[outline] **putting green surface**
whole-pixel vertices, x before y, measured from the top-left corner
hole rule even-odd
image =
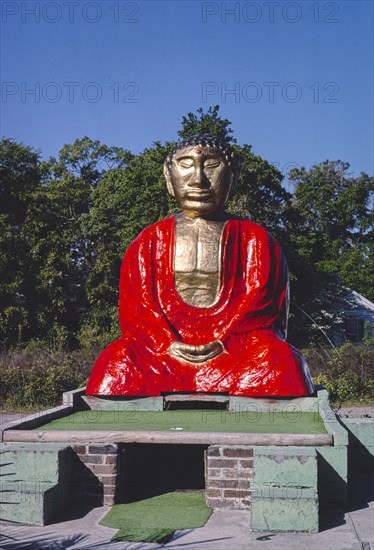
[[[286,409],[281,413],[275,413],[251,410],[236,412],[230,412],[222,410],[194,410],[150,411],[126,410],[121,411],[95,410],[79,411],[69,416],[54,420],[36,429],[38,431],[42,430],[117,431],[168,431],[250,433],[301,434],[322,434],[327,433],[322,420],[318,413],[308,412],[290,412]]]
[[[152,542],[161,542],[170,538],[176,529],[190,529],[204,526],[213,511],[206,505],[203,492],[175,492],[164,494],[140,501],[127,504],[121,504],[113,506],[106,516],[101,520],[100,524],[121,530],[111,540],[145,541]]]
[[[205,504],[204,492],[172,492],[153,497],[143,500],[127,504],[119,504],[112,507],[108,513],[100,522],[101,525],[116,528],[130,527],[135,528],[159,528],[182,529],[194,528],[203,526],[209,518],[213,511]]]

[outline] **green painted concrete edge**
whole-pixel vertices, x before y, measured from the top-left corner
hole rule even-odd
[[[348,446],[348,433],[346,429],[340,422],[334,412],[330,407],[328,403],[322,402],[319,407],[319,413],[325,425],[327,432],[333,436],[334,446]]]
[[[280,487],[264,484],[253,484],[251,487],[251,503],[253,503],[263,499],[268,500],[282,500],[287,502],[289,500],[312,500],[318,503],[318,492],[316,488],[309,488],[286,486]]]
[[[81,399],[89,409],[94,410],[114,411],[118,412],[125,411],[164,411],[164,400],[162,396],[139,398],[132,398],[134,397],[126,398],[104,398],[82,395],[81,394]]]
[[[70,448],[70,443],[64,443],[52,442],[48,443],[40,442],[4,442],[0,444],[0,457],[2,453],[16,451],[23,451],[27,452],[31,451],[56,452]]]
[[[68,504],[69,500],[69,494],[64,484],[59,483],[37,482],[0,482],[0,488],[2,499],[0,506],[0,515],[1,521],[7,522],[18,523],[22,525],[45,525],[51,522],[58,512]]]
[[[314,396],[306,397],[284,398],[280,397],[270,398],[258,398],[235,396],[227,396],[229,402],[228,407],[228,411],[238,411],[281,412],[287,411],[292,412],[302,411],[305,412],[318,412],[318,402],[322,399],[328,399],[328,393],[320,386],[316,386],[316,392]],[[126,404],[136,404],[140,410],[159,410],[160,403],[164,401],[167,396],[143,397],[111,397],[89,396],[85,396],[85,387],[82,387],[63,393],[63,404],[80,407],[85,406],[84,401],[89,401],[84,398],[93,397],[92,402],[96,401],[105,409],[110,409],[114,406],[123,406]]]
[[[254,456],[282,455],[288,455],[291,457],[298,456],[315,457],[316,454],[315,447],[297,446],[291,446],[283,447],[271,446],[261,447],[259,446],[254,448]]]
[[[318,504],[313,498],[308,499],[289,499],[286,501],[282,499],[262,499],[252,503],[251,512],[250,531],[282,532],[318,532],[319,528],[319,523]]]
[[[318,397],[285,398],[255,398],[235,396],[230,396],[228,411],[241,412],[243,411],[254,412],[279,413],[296,412],[311,412],[318,411]]]
[[[363,447],[368,451],[370,455],[374,457],[374,420],[371,418],[342,418],[341,422],[349,432],[351,432]],[[352,443],[350,440],[350,446]]]
[[[253,455],[253,466],[254,470],[253,483],[255,486],[278,487],[286,487],[300,489],[310,489],[317,490],[317,454],[315,448],[297,447],[284,447],[286,448],[269,447],[265,448],[255,447]]]
[[[347,430],[349,435],[348,456],[348,464],[350,472],[354,470],[359,471],[373,471],[374,465],[374,424],[372,418],[345,418],[340,420]]]
[[[28,483],[26,482],[39,483],[45,482],[54,483],[69,483],[71,472],[71,450],[70,445],[34,443],[27,443],[25,444],[0,444],[0,481],[19,482]]]
[[[26,415],[24,418],[9,422],[3,425],[0,431],[0,443],[3,442],[3,435],[6,430],[31,430],[43,425],[52,420],[70,415],[76,410],[71,406],[63,405],[45,410],[30,415]]]
[[[77,389],[68,391],[63,393],[63,405],[71,406],[75,408],[78,408],[81,403],[81,398],[84,394],[85,396],[85,392],[86,386],[78,388]]]
[[[326,429],[333,437],[333,446],[325,448],[321,446],[316,448],[318,459],[318,488],[320,503],[329,506],[346,506],[348,501],[348,432],[341,424],[339,420],[330,406],[329,397],[327,390],[321,387],[317,392],[319,400],[319,413],[325,425]]]

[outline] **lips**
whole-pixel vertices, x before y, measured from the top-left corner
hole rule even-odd
[[[197,191],[193,192],[186,193],[185,197],[190,200],[201,201],[203,201],[211,198],[212,196],[211,192],[207,191],[205,191],[195,192]]]

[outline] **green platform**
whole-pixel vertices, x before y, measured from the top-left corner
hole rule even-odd
[[[86,411],[79,411],[69,416],[54,420],[36,429],[39,430],[64,430],[143,431],[174,431],[207,432],[254,433],[279,434],[323,434],[327,433],[323,422],[320,416],[310,412],[290,413],[242,412],[235,413],[222,410],[186,410],[164,411],[100,411],[90,410]]]
[[[345,506],[347,501],[347,456],[348,434],[330,407],[326,390],[318,388],[315,396],[303,398],[262,399],[220,396],[167,396],[150,399],[114,399],[109,400],[83,399],[84,388],[65,394],[64,405],[6,425],[1,433],[3,444],[3,471],[8,477],[2,487],[6,500],[5,519],[27,523],[46,523],[59,509],[65,498],[57,497],[57,490],[70,487],[69,456],[75,455],[70,446],[105,445],[109,444],[128,445],[139,443],[151,444],[221,446],[220,456],[225,458],[225,449],[231,446],[231,452],[238,446],[248,452],[253,472],[251,530],[318,531],[319,506]],[[228,473],[236,479],[235,467],[241,469],[240,461],[228,460],[227,467],[233,469]],[[360,426],[355,437],[360,442],[366,440]],[[23,492],[26,496],[28,511],[19,504]],[[180,400],[195,401],[193,408],[181,405]],[[215,401],[216,410],[212,408],[202,401]],[[367,443],[365,449],[371,450],[371,445]]]

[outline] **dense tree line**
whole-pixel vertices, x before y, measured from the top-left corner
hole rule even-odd
[[[110,147],[85,137],[61,148],[58,158],[42,161],[38,152],[11,139],[0,141],[0,223],[1,239],[0,262],[0,346],[4,350],[38,341],[49,345],[74,347],[78,346],[103,345],[118,335],[117,318],[117,301],[119,270],[124,251],[143,228],[175,212],[175,205],[166,192],[162,170],[165,157],[175,147],[175,142],[155,143],[137,155],[118,147]],[[218,106],[204,112],[200,109],[183,117],[179,138],[185,138],[200,132],[211,132],[230,142],[240,156],[242,169],[237,194],[228,206],[231,211],[265,226],[277,237],[285,251],[290,266],[292,297],[289,340],[301,346],[340,320],[348,289],[353,289],[374,300],[371,282],[373,275],[373,220],[370,205],[373,189],[373,178],[363,173],[358,178],[349,174],[349,164],[339,161],[325,161],[307,170],[303,168],[293,170],[290,175],[295,187],[292,195],[282,185],[283,174],[265,160],[253,153],[250,144],[238,145],[233,138],[229,120],[220,119]]]

